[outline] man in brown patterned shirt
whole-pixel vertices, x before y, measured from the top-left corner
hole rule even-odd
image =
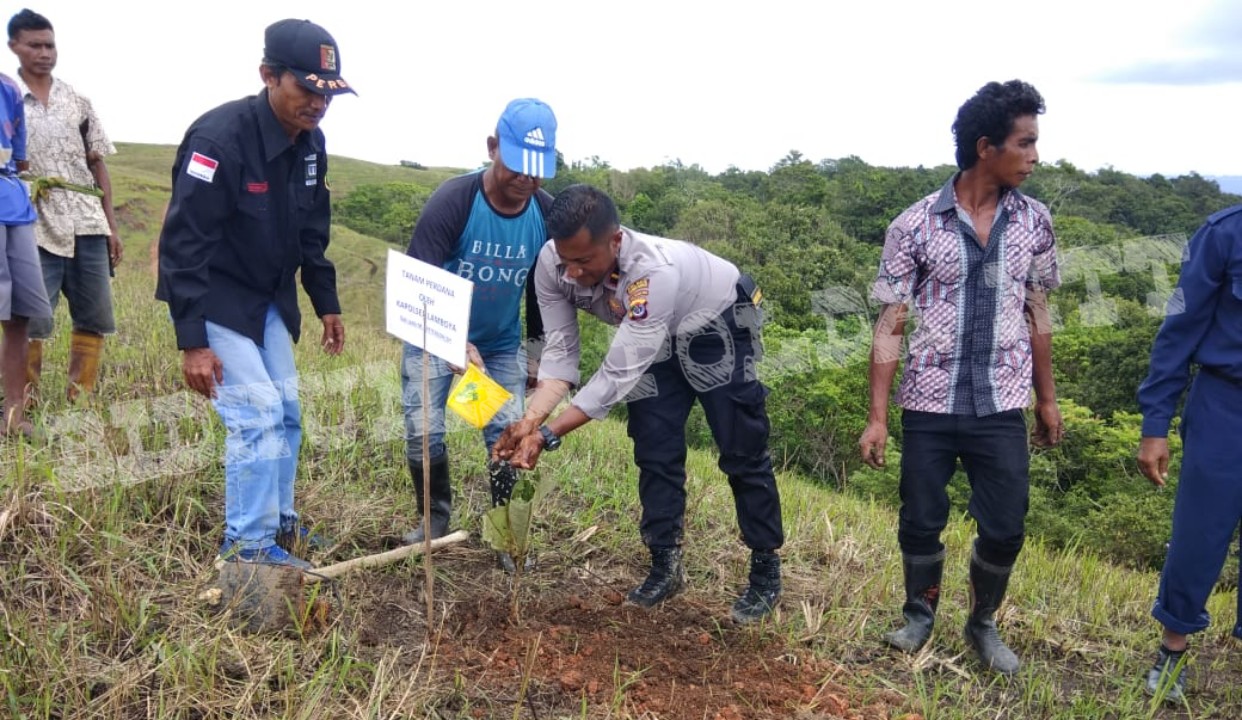
[[[23,96],[28,127],[28,150],[31,173],[41,177],[57,177],[74,184],[99,187],[104,197],[55,188],[37,202],[36,234],[45,286],[54,311],[61,293],[67,298],[73,329],[66,396],[71,400],[95,387],[104,335],[115,332],[110,283],[111,270],[121,261],[122,247],[113,213],[109,173],[102,157],[115,152],[89,100],[52,74],[57,58],[54,30],[46,17],[25,9],[13,16],[8,26],[9,46],[21,63],[17,80]],[[33,389],[38,384],[42,363],[42,340],[49,338],[53,330],[52,319],[32,320],[29,327],[31,342],[26,376]]]

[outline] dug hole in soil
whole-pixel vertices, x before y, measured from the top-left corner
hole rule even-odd
[[[738,628],[727,618],[735,589],[691,587],[651,611],[624,602],[624,594],[640,582],[646,567],[573,565],[554,555],[540,555],[537,569],[523,575],[520,584],[520,619],[510,619],[511,578],[496,567],[493,553],[474,542],[436,552],[432,562],[436,573],[434,626],[428,629],[422,567],[391,573],[369,573],[351,576],[346,624],[356,628],[358,655],[377,655],[396,647],[403,648],[402,662],[433,675],[429,688],[437,697],[428,704],[444,717],[513,718],[515,703],[522,703],[521,718],[581,717],[585,703],[589,717],[761,719],[774,718],[873,720],[902,716],[900,695],[871,697],[865,705],[834,679],[846,670],[803,649],[790,647],[770,623]]]

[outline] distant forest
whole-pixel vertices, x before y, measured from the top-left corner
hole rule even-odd
[[[777,461],[842,489],[896,502],[896,470],[900,444],[899,412],[890,412],[893,456],[884,472],[861,467],[855,446],[867,413],[866,353],[875,312],[868,299],[887,225],[907,206],[940,188],[955,171],[953,166],[890,168],[872,166],[857,157],[812,161],[793,150],[766,172],[731,169],[716,175],[680,162],[620,172],[601,160],[559,165],[556,178],[544,186],[552,193],[572,183],[587,182],[605,189],[616,200],[626,225],[640,231],[691,241],[736,263],[761,283],[766,309],[764,379],[772,389],[773,454]],[[1064,285],[1053,294],[1057,325],[1053,359],[1068,435],[1061,448],[1038,453],[1033,459],[1031,529],[1053,544],[1082,543],[1132,566],[1159,566],[1174,494],[1151,492],[1132,461],[1140,433],[1134,392],[1146,372],[1148,351],[1162,316],[1163,302],[1176,282],[1182,245],[1210,214],[1242,201],[1202,175],[1137,177],[1108,168],[1089,173],[1063,161],[1040,167],[1020,190],[1049,205],[1058,239]],[[410,182],[359,186],[334,201],[335,222],[403,247],[432,188]],[[588,358],[602,353],[608,335],[595,324],[585,326]],[[964,482],[954,482],[958,500],[968,492]],[[700,418],[699,441],[711,442]]]

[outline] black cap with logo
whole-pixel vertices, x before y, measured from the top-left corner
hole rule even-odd
[[[356,93],[340,75],[341,60],[338,46],[330,34],[322,27],[308,20],[285,19],[268,26],[265,32],[264,63],[286,67],[295,77],[301,85],[315,93],[326,95],[335,95],[345,93]]]

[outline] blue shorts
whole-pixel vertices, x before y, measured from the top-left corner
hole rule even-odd
[[[8,321],[14,317],[45,318],[50,322],[52,310],[47,297],[40,265],[33,224],[19,225],[0,225],[0,321]]]

